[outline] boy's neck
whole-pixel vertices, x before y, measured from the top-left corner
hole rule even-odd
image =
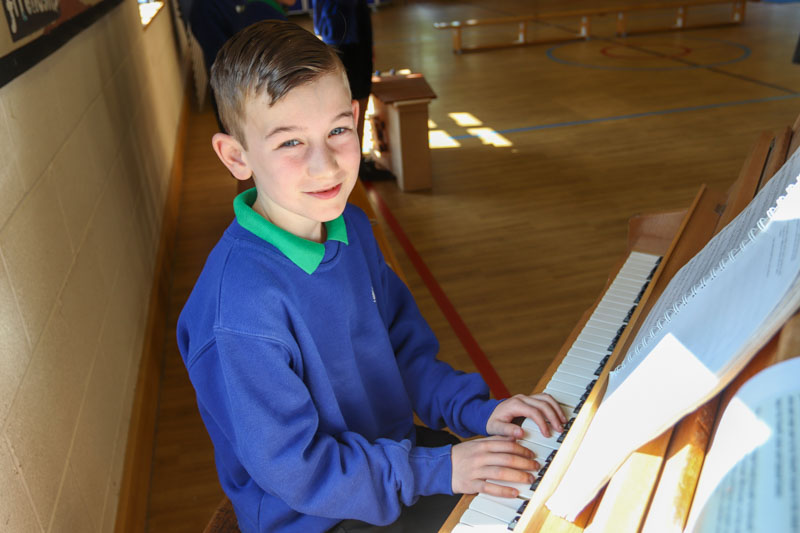
[[[276,222],[269,214],[267,210],[257,198],[252,206],[253,210],[270,223],[298,237],[318,243],[324,243],[327,238],[327,230],[324,223],[309,220],[308,228],[304,228],[300,231],[290,228],[288,228],[281,224]]]

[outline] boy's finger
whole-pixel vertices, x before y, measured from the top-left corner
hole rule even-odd
[[[482,484],[478,492],[494,496],[505,498],[514,498],[518,496],[519,492],[518,490],[514,488],[485,481]]]
[[[498,436],[511,437],[509,438],[516,439],[521,438],[524,434],[523,430],[517,425],[512,423],[500,422],[498,428]]]
[[[480,479],[490,479],[508,482],[530,484],[534,481],[535,477],[532,473],[533,469],[530,465],[524,469],[520,469],[508,467],[496,466],[486,466],[476,471],[476,476]]]
[[[554,429],[558,432],[562,432],[562,425],[566,420],[557,403],[555,408],[546,400],[530,397],[528,401],[528,410],[527,417],[537,422],[541,429],[543,423],[545,423],[545,419],[550,422]]]
[[[560,404],[553,397],[548,394],[541,394],[543,400],[550,404],[561,422],[564,423],[568,420],[562,409]]]

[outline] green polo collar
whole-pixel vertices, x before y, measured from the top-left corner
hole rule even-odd
[[[318,267],[325,254],[325,245],[296,236],[282,229],[268,221],[255,211],[252,207],[256,200],[257,192],[254,187],[236,196],[233,203],[236,220],[241,226],[276,247],[289,259],[308,274],[312,274]],[[348,245],[346,224],[341,214],[338,218],[324,223],[327,231],[327,240],[338,241]]]

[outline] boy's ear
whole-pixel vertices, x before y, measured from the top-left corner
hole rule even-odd
[[[356,125],[358,125],[359,115],[359,110],[360,108],[359,101],[355,99],[354,98],[351,102],[353,115]]]
[[[247,163],[242,145],[233,137],[227,134],[221,133],[215,133],[212,138],[212,146],[218,157],[236,179],[245,181],[252,176],[252,170]]]

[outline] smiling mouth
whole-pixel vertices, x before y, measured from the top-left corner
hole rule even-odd
[[[341,183],[334,186],[326,189],[315,191],[306,193],[317,198],[326,199],[331,198],[337,196],[342,187]]]

